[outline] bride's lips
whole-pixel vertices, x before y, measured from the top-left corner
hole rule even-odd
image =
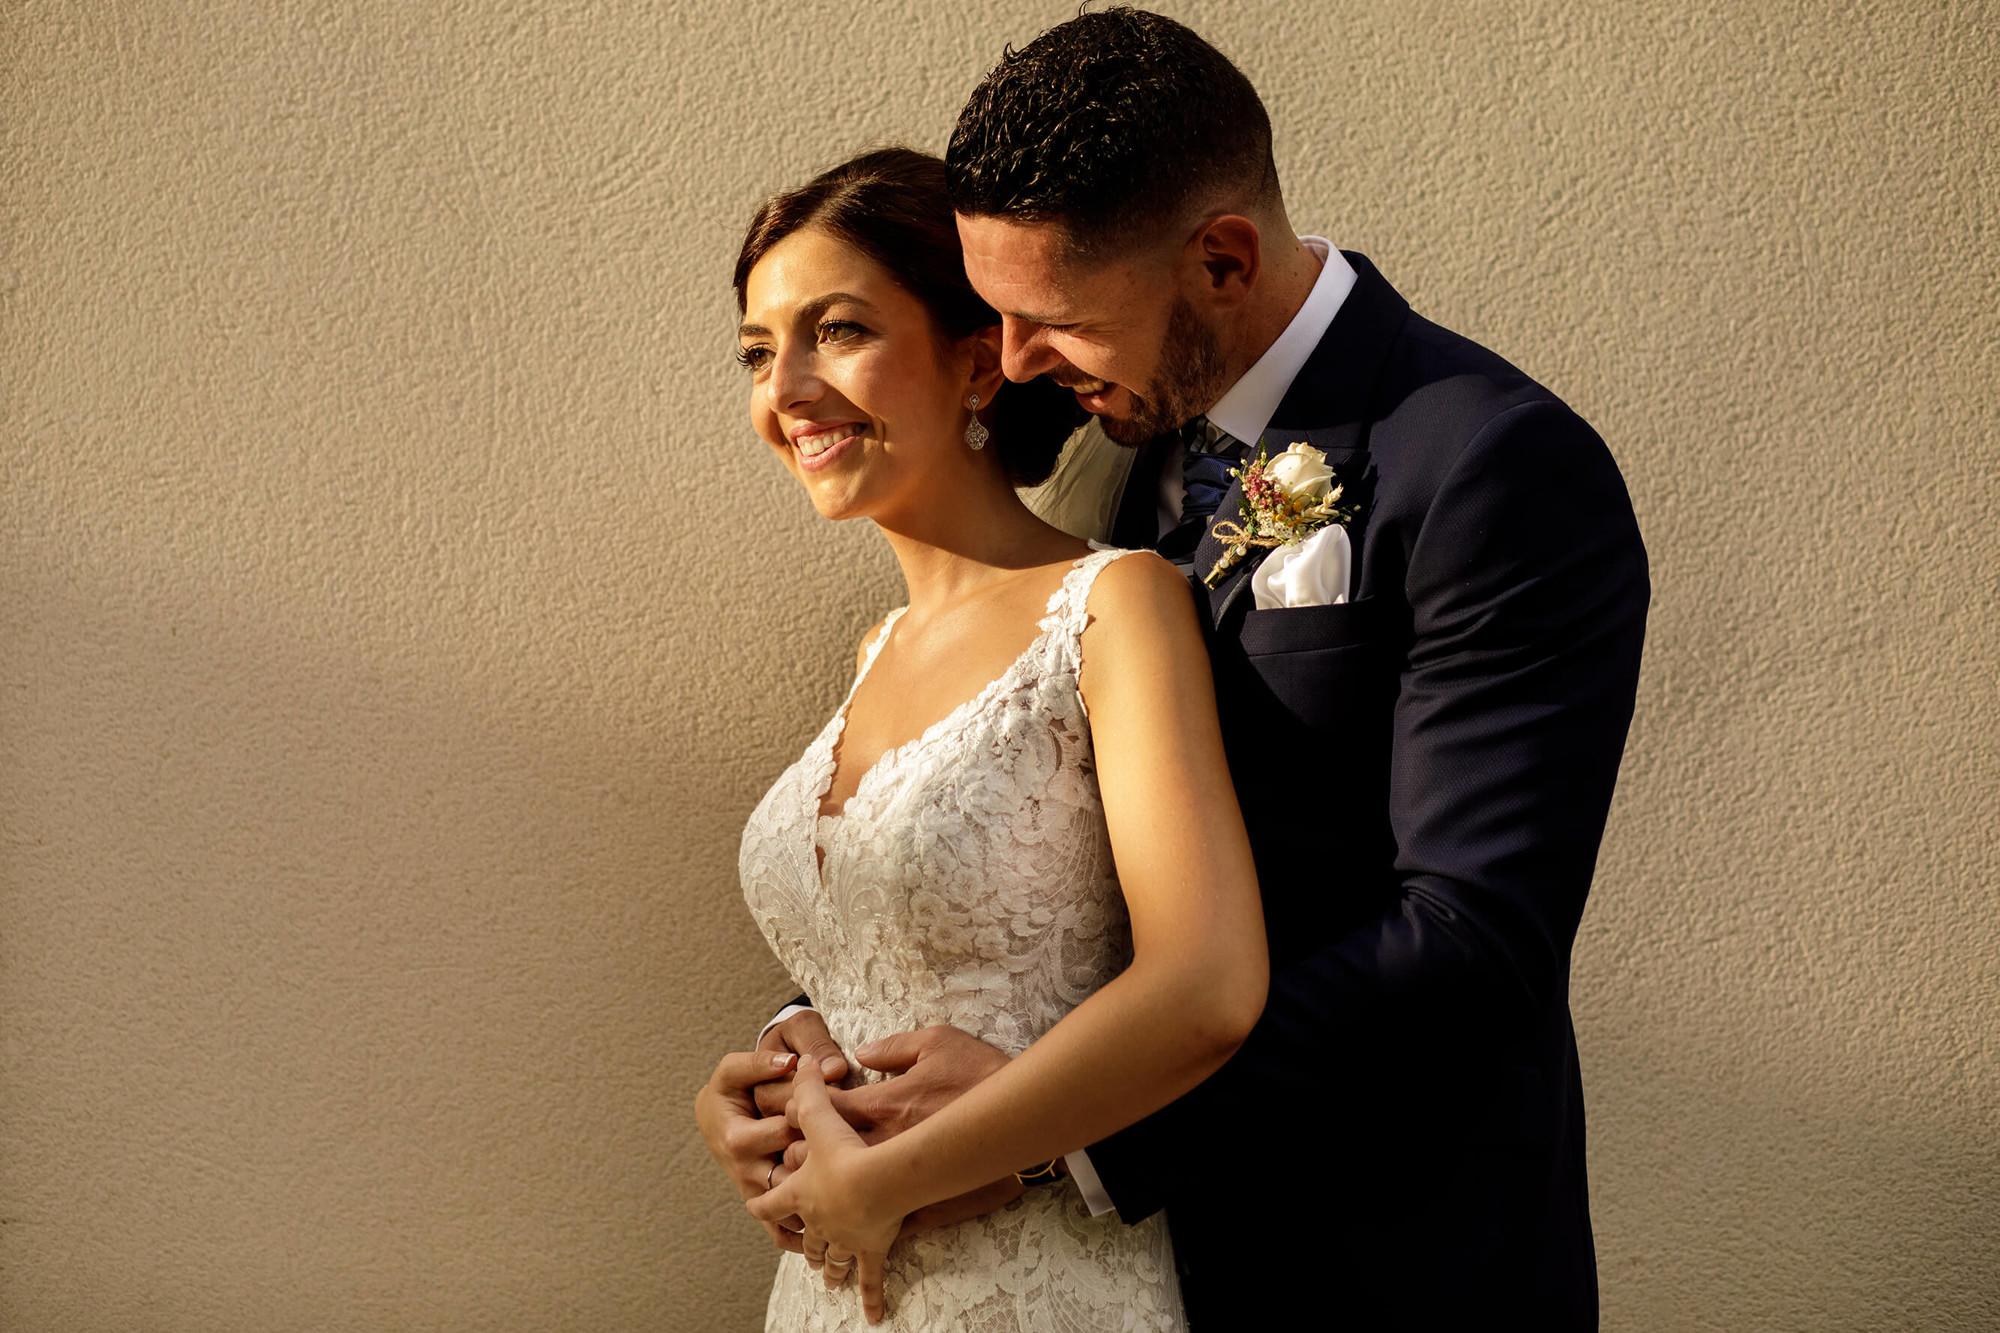
[[[829,423],[799,422],[790,429],[789,434],[801,467],[807,471],[819,471],[831,466],[859,440],[865,427],[860,422]]]

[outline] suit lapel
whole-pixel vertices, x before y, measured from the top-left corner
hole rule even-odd
[[[1299,441],[1321,450],[1364,505],[1349,531],[1354,543],[1358,587],[1361,527],[1367,522],[1372,476],[1367,455],[1368,429],[1380,412],[1374,409],[1375,390],[1390,350],[1410,312],[1409,307],[1363,255],[1343,251],[1357,273],[1356,284],[1281,401],[1259,443],[1272,457]],[[1244,596],[1251,572],[1267,553],[1253,549],[1207,596],[1213,626]],[[1195,550],[1193,566],[1197,578],[1206,574],[1223,554],[1224,544],[1213,536],[1213,523]],[[1241,497],[1240,481],[1233,483],[1216,512],[1216,518],[1236,521]]]

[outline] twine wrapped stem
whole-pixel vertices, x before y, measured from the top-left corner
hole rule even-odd
[[[1261,530],[1265,518],[1250,502],[1247,491],[1244,506],[1248,527],[1226,520],[1218,521],[1210,528],[1210,535],[1227,544],[1223,554],[1203,577],[1204,585],[1213,590],[1234,566],[1246,556],[1251,548],[1271,549],[1299,542],[1329,524],[1346,524],[1354,516],[1354,506],[1342,503],[1344,484],[1335,484],[1325,499],[1312,507],[1286,515],[1283,521],[1283,536]]]

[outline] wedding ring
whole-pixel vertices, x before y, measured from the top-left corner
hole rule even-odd
[[[774,1159],[767,1174],[767,1184],[766,1188],[768,1192],[774,1188],[774,1180],[775,1170],[779,1162]]]
[[[844,1270],[850,1267],[853,1262],[852,1256],[842,1259],[825,1258],[824,1263],[825,1267]]]

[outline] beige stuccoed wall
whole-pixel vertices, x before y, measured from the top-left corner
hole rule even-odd
[[[0,1289],[5,1330],[753,1329],[772,1260],[690,1128],[696,1083],[788,991],[736,897],[737,829],[838,696],[856,632],[899,598],[893,569],[871,532],[822,525],[745,427],[726,280],[740,226],[759,195],[882,138],[940,147],[958,101],[1001,48],[1074,11],[1067,0],[819,5],[44,0],[0,6]],[[1607,1328],[1803,1330],[2000,1327],[2000,640],[1995,613],[2000,392],[2000,13],[1990,4],[1289,2],[1166,4],[1237,58],[1269,101],[1295,221],[1369,253],[1420,309],[1517,359],[1597,423],[1625,469],[1653,557],[1657,591],[1639,712],[1574,972]],[[1310,1110],[1242,1126],[1237,1168],[1295,1179],[1302,1219],[1349,1202],[1314,1190]]]

